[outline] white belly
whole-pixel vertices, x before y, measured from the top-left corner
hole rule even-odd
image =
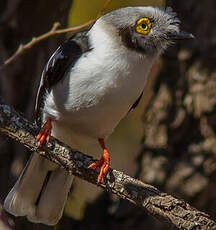
[[[92,58],[90,56],[80,59],[72,70],[65,79],[56,86],[53,89],[46,100],[45,111],[46,116],[49,116],[56,120],[57,127],[55,133],[58,133],[58,129],[63,129],[62,134],[66,129],[68,130],[67,135],[84,136],[91,138],[104,138],[110,134],[122,118],[126,115],[133,104],[142,92],[145,84],[146,78],[152,64],[143,57],[141,58],[137,54],[131,55],[121,55],[121,53],[117,53],[108,57],[105,55],[100,56],[91,52]],[[104,57],[104,62],[100,59]],[[94,57],[98,57],[96,61]],[[106,65],[102,64],[106,61]],[[55,135],[57,138],[58,134]],[[65,142],[65,137],[63,138]]]

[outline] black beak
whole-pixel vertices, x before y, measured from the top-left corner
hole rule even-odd
[[[174,40],[178,40],[189,39],[193,39],[196,37],[192,34],[187,32],[181,31],[179,32],[181,33],[175,34],[170,34],[172,33],[168,34],[169,39]]]

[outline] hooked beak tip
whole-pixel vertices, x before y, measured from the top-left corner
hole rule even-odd
[[[184,31],[180,31],[180,33],[176,34],[172,34],[168,35],[171,40],[178,40],[189,39],[193,39],[196,37],[191,33],[189,33]]]
[[[183,36],[184,38],[182,39],[195,39],[195,37],[192,33],[188,33],[184,32],[185,34],[185,38],[183,34]]]

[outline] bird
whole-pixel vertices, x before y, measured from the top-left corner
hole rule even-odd
[[[47,62],[42,73],[35,106],[36,120],[41,129],[37,136],[38,142],[41,146],[53,136],[73,148],[78,148],[98,141],[103,151],[101,159],[88,166],[92,169],[101,168],[97,179],[100,184],[110,169],[110,156],[105,144],[105,140],[113,131],[122,118],[137,106],[143,94],[144,87],[150,71],[153,64],[164,51],[178,39],[190,39],[195,37],[190,33],[180,30],[180,21],[174,11],[170,8],[162,8],[150,6],[137,6],[120,8],[104,15],[97,19],[91,28],[77,33],[60,45]],[[34,152],[14,186],[7,196],[4,202],[4,209],[15,216],[26,216],[28,220],[34,223],[42,223],[48,225],[56,225],[62,216],[64,208],[73,179],[66,171],[55,164],[35,153]]]

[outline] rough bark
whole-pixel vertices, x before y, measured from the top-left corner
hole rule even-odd
[[[31,40],[32,37],[40,35],[50,30],[54,22],[59,21],[64,28],[67,23],[68,12],[71,4],[71,0],[57,1],[59,0],[39,0],[35,1],[27,0],[0,0],[0,62],[1,64],[11,56],[16,51],[20,44],[24,44]],[[33,119],[34,104],[38,82],[45,62],[51,54],[62,41],[64,36],[59,36],[47,40],[34,47],[19,58],[16,61],[0,72],[0,96],[5,99],[3,100],[25,114],[29,119]],[[21,145],[14,142],[8,142],[1,137],[0,144],[0,180],[2,185],[0,191],[0,202],[2,204],[5,197],[17,178],[22,169],[27,156],[25,153],[26,149]],[[10,221],[14,224],[16,230],[23,229],[49,229],[46,227],[41,226],[39,227],[29,223],[23,218],[19,218],[13,219],[13,216]]]
[[[110,169],[109,173],[102,183],[97,184],[97,175],[96,170],[89,169],[88,167],[92,162],[92,157],[75,150],[73,150],[59,141],[52,138],[51,141],[42,147],[38,147],[38,143],[35,136],[38,130],[36,126],[17,114],[15,111],[5,104],[0,104],[0,132],[20,142],[32,151],[36,152],[59,165],[69,172],[87,181],[105,189],[109,192],[117,195],[121,198],[126,200],[144,209],[148,213],[167,225],[171,229],[207,229],[212,230],[216,229],[216,223],[206,214],[197,210],[182,200],[180,200],[160,191],[154,187],[132,178],[125,174],[116,170]]]
[[[137,174],[141,179],[162,189],[182,197],[192,204],[197,208],[204,210],[215,218],[216,216],[215,210],[216,204],[215,194],[216,186],[215,176],[216,174],[216,132],[216,110],[216,65],[215,44],[216,29],[213,25],[216,19],[215,11],[216,9],[216,2],[212,0],[202,1],[173,1],[172,5],[177,12],[182,21],[183,28],[188,31],[192,32],[196,37],[195,41],[180,43],[169,50],[163,57],[163,65],[162,70],[157,79],[153,91],[153,96],[143,117],[144,125],[144,130],[143,147],[137,160],[138,166]],[[157,229],[165,229],[161,227]]]
[[[189,43],[180,43],[171,49],[163,56],[162,67],[153,89],[152,97],[143,117],[144,127],[143,147],[137,159],[137,170],[136,177],[165,191],[182,198],[197,208],[216,218],[215,208],[216,204],[215,194],[216,186],[215,176],[216,172],[215,156],[216,152],[216,125],[215,121],[216,87],[216,69],[215,42],[216,30],[214,26],[216,18],[216,2],[212,0],[201,1],[192,0],[188,1],[169,1],[181,19],[185,30],[194,33],[197,39]],[[36,4],[29,0],[1,0],[0,5],[0,61],[2,62],[12,55],[20,44],[28,42],[33,37],[49,31],[55,21],[60,21],[63,26],[66,21],[69,1],[45,1],[39,0]],[[32,113],[36,91],[42,67],[50,54],[57,46],[59,39],[53,38],[41,43],[29,51],[0,74],[0,93],[6,102],[25,114],[28,119],[32,119]],[[64,217],[57,228],[62,229],[123,229],[150,229],[164,230],[168,228],[144,214],[143,209],[138,209],[121,200],[114,198],[108,193],[103,193],[91,204],[86,205],[83,219],[79,221]],[[0,199],[1,203],[12,186],[21,170],[26,157],[24,153],[26,151],[22,146],[1,138],[0,147],[0,182],[5,186],[0,186]],[[16,229],[52,229],[41,225],[32,225],[22,218],[15,218],[11,217],[10,221],[15,223]],[[0,218],[6,220],[5,214],[1,211]],[[182,226],[182,229],[191,229],[187,226]],[[192,218],[187,215],[182,218]],[[172,209],[176,212],[181,209]],[[196,225],[193,229],[199,229]]]

